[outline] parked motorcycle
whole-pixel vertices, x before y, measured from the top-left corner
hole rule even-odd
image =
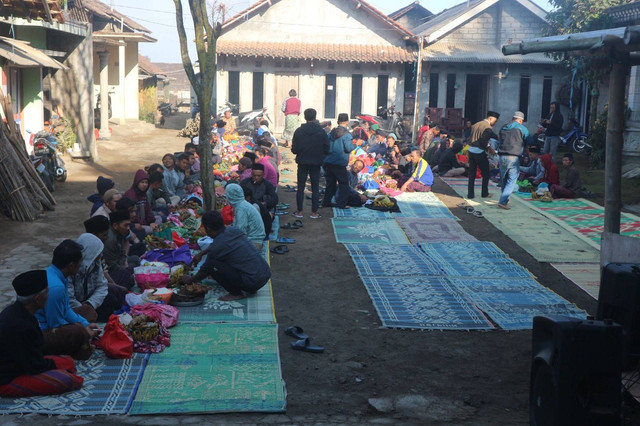
[[[572,127],[564,136],[560,136],[560,144],[569,147],[578,153],[583,153],[587,155],[591,154],[593,147],[587,142],[588,134],[584,133],[578,123],[575,119],[569,119]],[[534,136],[537,142],[543,147],[546,138],[545,129],[544,127],[540,126]]]
[[[268,114],[266,106],[265,108],[259,109],[252,111],[240,113],[238,117],[238,124],[236,128],[237,134],[244,135],[255,136],[256,132],[260,126],[260,121],[265,117],[269,123],[273,124],[273,123]]]
[[[367,121],[371,124],[377,124],[382,130],[395,133],[399,141],[410,139],[412,133],[411,124],[405,121],[401,112],[395,110],[395,105],[392,105],[387,108],[381,107],[378,108],[378,115],[374,116],[369,114],[359,114],[355,117],[362,121]]]
[[[41,131],[30,136],[30,144],[33,145],[33,153],[31,157],[33,164],[39,172],[46,186],[51,192],[55,192],[55,181],[61,182],[65,182],[67,178],[67,172],[65,164],[57,150],[58,142],[54,135],[45,131]]]
[[[160,111],[163,117],[169,116],[173,114],[174,110],[172,104],[167,102],[163,102],[165,103],[161,103],[157,108],[159,112]]]

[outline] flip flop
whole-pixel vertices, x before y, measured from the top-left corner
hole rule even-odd
[[[285,210],[289,208],[290,208],[290,204],[286,203],[280,203],[275,207],[279,210]]]
[[[275,212],[275,215],[280,216],[286,215],[289,214],[287,211],[281,211],[279,210]]]
[[[321,353],[324,351],[323,347],[310,344],[310,340],[307,336],[307,338],[301,339],[291,343],[292,349],[302,351],[314,353]]]
[[[302,214],[297,213],[299,212],[294,212],[290,214],[292,215],[290,216],[297,217],[301,217],[301,218],[305,216]],[[297,221],[292,223],[296,224],[294,223],[298,222],[303,223],[298,220],[296,220]]]
[[[273,253],[283,255],[289,252],[289,248],[285,245],[280,245],[273,247],[270,251]]]
[[[298,227],[300,228],[304,226],[302,221],[298,220],[295,220],[293,223],[293,225]]]
[[[285,237],[281,237],[277,239],[276,242],[282,244],[293,244],[297,241],[294,239]]]
[[[323,217],[318,214],[314,215],[313,214],[310,216],[308,216],[312,219],[321,219],[319,218]]]
[[[293,337],[300,340],[308,339],[309,337],[300,326],[291,326],[291,327],[287,327],[284,331],[286,335]]]
[[[293,223],[288,223],[280,227],[283,229],[298,229],[301,227],[291,224]]]
[[[473,216],[477,217],[478,218],[483,218],[484,216],[482,212],[477,210],[473,212]]]
[[[472,214],[477,210],[473,207],[470,206],[466,208],[466,212],[469,214]]]

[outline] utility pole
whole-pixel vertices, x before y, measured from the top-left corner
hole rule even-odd
[[[416,146],[416,140],[418,135],[419,127],[419,114],[420,110],[419,101],[419,97],[421,92],[422,74],[422,59],[423,41],[423,37],[421,36],[418,43],[418,61],[416,69],[416,90],[414,104],[414,116],[412,136],[412,146]]]

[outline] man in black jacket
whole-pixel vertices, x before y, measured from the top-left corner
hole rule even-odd
[[[465,167],[457,161],[457,154],[461,151],[463,146],[462,142],[459,140],[453,143],[453,146],[445,150],[441,155],[438,166],[438,174],[441,176],[448,177],[461,176],[466,172]]]
[[[563,125],[563,117],[560,111],[560,106],[558,102],[555,101],[550,104],[550,113],[549,117],[541,122],[542,126],[546,128],[545,133],[546,136],[542,154],[551,154],[552,160],[555,156],[560,139]]]
[[[316,121],[316,110],[309,108],[304,111],[304,115],[306,122],[296,129],[293,135],[291,152],[296,155],[297,171],[297,192],[296,196],[297,210],[293,215],[296,217],[303,217],[303,210],[304,192],[308,175],[311,182],[312,196],[312,215],[318,216],[319,200],[319,191],[320,169],[325,156],[329,151],[329,141],[327,133],[324,130]]]

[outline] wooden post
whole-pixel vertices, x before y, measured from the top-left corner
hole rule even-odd
[[[423,37],[420,37],[418,41],[418,59],[416,73],[416,89],[414,105],[414,116],[412,136],[412,141],[411,145],[414,146],[417,144],[417,139],[420,126],[421,127],[419,123],[420,111],[419,97],[421,92],[422,74],[422,57],[423,41]]]
[[[626,64],[615,63],[610,74],[607,128],[605,159],[605,211],[604,232],[620,234],[621,200],[621,188],[622,156],[624,121],[624,111],[626,80],[629,68]]]
[[[48,3],[48,0],[42,0],[42,3],[45,14],[47,18],[48,22],[52,23],[53,21],[53,20]],[[65,5],[66,7],[66,3],[65,1]]]

